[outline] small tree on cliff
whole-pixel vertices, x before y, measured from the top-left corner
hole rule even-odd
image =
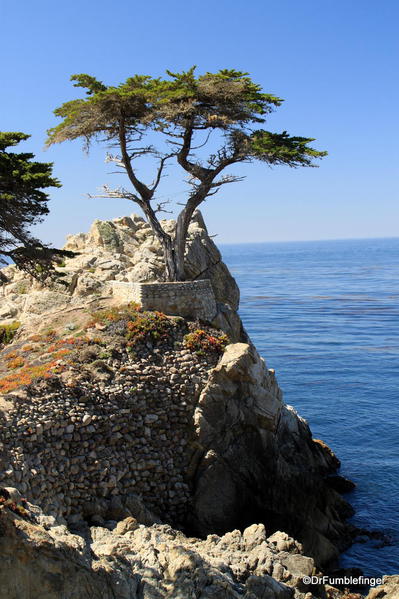
[[[131,200],[140,206],[163,248],[168,280],[184,280],[184,254],[188,228],[195,209],[208,197],[215,194],[223,185],[242,179],[236,175],[224,174],[226,168],[234,164],[259,160],[269,165],[314,166],[313,159],[322,157],[327,153],[315,150],[308,145],[314,139],[287,135],[287,132],[273,133],[260,128],[267,114],[282,103],[281,99],[261,91],[261,87],[253,82],[246,72],[227,70],[196,76],[194,67],[187,72],[175,73],[167,71],[168,79],[134,75],[118,86],[108,86],[86,74],[73,75],[74,86],[86,88],[86,98],[69,101],[54,111],[64,121],[49,131],[47,145],[83,137],[88,148],[92,139],[99,139],[118,149],[118,155],[108,155],[108,159],[114,162],[125,171],[132,185],[131,189],[105,187],[101,197],[124,198]],[[176,161],[188,177],[189,188],[183,208],[177,218],[174,236],[165,233],[156,214],[162,210],[162,202],[154,208],[153,204],[167,161]],[[154,180],[148,185],[137,174],[137,160],[145,155],[155,160]],[[146,135],[153,139],[156,134],[160,137],[157,146],[142,144]]]
[[[0,217],[0,265],[4,265],[12,261],[21,269],[26,271],[36,278],[43,279],[54,273],[53,262],[61,256],[73,256],[73,253],[50,248],[34,237],[29,230],[31,226],[40,222],[49,211],[47,205],[49,198],[43,189],[50,187],[61,187],[59,181],[52,176],[52,164],[33,161],[34,155],[30,153],[11,152],[6,150],[31,137],[21,132],[0,132],[0,200],[1,204]],[[0,281],[6,280],[4,276],[0,271]]]

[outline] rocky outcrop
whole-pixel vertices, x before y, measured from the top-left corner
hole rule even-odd
[[[218,354],[199,355],[184,346],[183,338],[188,329],[184,319],[172,320],[173,328],[169,340],[137,347],[134,353],[129,352],[114,320],[103,331],[93,328],[87,341],[80,337],[52,340],[48,351],[68,352],[67,348],[79,344],[75,354],[67,354],[62,371],[49,380],[9,394],[7,410],[0,411],[0,460],[2,465],[0,480],[4,486],[15,486],[53,514],[71,518],[75,515],[105,518],[112,502],[120,501],[119,519],[129,514],[126,504],[134,494],[139,494],[146,506],[164,521],[202,536],[248,526],[256,521],[263,521],[269,534],[282,529],[304,542],[306,553],[316,557],[318,565],[333,560],[348,540],[348,530],[344,522],[351,510],[339,494],[326,484],[325,476],[336,469],[340,463],[326,446],[313,440],[306,422],[298,416],[293,408],[285,405],[273,371],[268,370],[253,346],[242,343],[229,344],[218,362]],[[36,342],[44,359],[43,336],[34,341],[18,341],[2,353],[5,360],[27,347],[32,354]]]
[[[293,408],[284,404],[273,370],[268,370],[252,345],[238,343],[228,346],[218,365],[211,372],[207,383],[201,394],[194,416],[197,439],[197,463],[193,475],[193,509],[194,529],[201,534],[220,532],[235,526],[244,527],[255,521],[264,521],[269,531],[284,530],[301,540],[307,553],[316,556],[320,565],[338,556],[338,550],[351,540],[345,520],[351,513],[351,508],[338,493],[329,488],[324,479],[325,475],[336,470],[340,462],[325,445],[313,440],[309,427]]]
[[[367,599],[397,599],[399,596],[399,575],[392,576],[385,576],[383,584],[376,587],[371,590],[367,596]]]
[[[13,391],[0,401],[0,483],[6,486],[15,486],[55,516],[67,517],[71,522],[84,516],[102,523],[113,509],[119,519],[129,516],[130,506],[138,496],[158,519],[201,536],[245,527],[262,521],[269,535],[281,529],[304,544],[306,553],[315,558],[318,565],[332,561],[351,538],[345,520],[352,510],[326,478],[339,467],[339,461],[324,443],[313,440],[307,423],[289,406],[285,405],[273,371],[268,369],[249,340],[237,315],[238,290],[198,214],[190,226],[186,257],[187,273],[192,280],[210,279],[219,310],[211,325],[228,333],[229,343],[223,356],[189,350],[183,338],[189,331],[206,329],[212,345],[218,332],[205,324],[177,317],[172,324],[173,334],[165,336],[163,330],[137,347],[127,346],[128,317],[90,324],[90,311],[115,306],[116,298],[111,295],[112,283],[163,280],[162,250],[147,224],[135,215],[110,222],[95,221],[89,233],[70,236],[66,248],[79,254],[58,267],[65,284],[55,284],[52,289],[44,289],[11,266],[5,269],[10,281],[3,288],[0,312],[7,319],[20,319],[23,325],[13,343],[1,351],[0,388]],[[168,231],[172,225],[166,220],[163,225]],[[20,389],[12,384],[20,380]],[[77,349],[71,357],[70,347]]]
[[[0,506],[0,568],[1,596],[8,599],[90,599],[187,599],[194,596],[203,599],[308,599],[325,596],[322,586],[314,596],[302,579],[315,571],[313,560],[303,554],[301,545],[281,531],[268,537],[262,524],[255,524],[241,532],[237,529],[222,536],[213,534],[202,540],[188,537],[164,524],[142,525],[132,516],[119,523],[108,521],[104,527],[95,526],[89,527],[82,522],[71,533],[63,523],[45,515],[35,506],[28,504],[22,509],[14,503],[12,507]]]
[[[68,236],[65,248],[78,254],[73,258],[66,258],[64,263],[58,269],[60,279],[58,284],[54,284],[52,289],[44,288],[11,265],[1,271],[9,278],[8,284],[1,286],[0,305],[0,319],[15,319],[27,321],[39,322],[41,315],[54,313],[59,310],[78,306],[85,302],[86,298],[112,295],[112,281],[127,282],[155,282],[164,280],[165,273],[162,250],[150,227],[142,218],[134,214],[130,217],[117,218],[112,221],[95,221],[89,232]],[[221,259],[221,254],[208,234],[201,214],[197,212],[189,228],[185,260],[187,280],[210,279],[216,299],[222,311],[227,313],[238,308],[239,291],[234,279]],[[166,231],[172,231],[174,221],[161,221]]]

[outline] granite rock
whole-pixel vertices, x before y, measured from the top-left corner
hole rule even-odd
[[[32,504],[27,504],[21,516],[5,506],[0,507],[0,576],[2,597],[9,599],[29,599],[33,597],[44,599],[172,599],[187,599],[194,596],[203,599],[305,599],[307,589],[299,588],[297,584],[299,577],[307,575],[314,562],[301,554],[301,546],[292,539],[286,538],[290,551],[277,550],[274,540],[267,538],[263,525],[255,525],[242,533],[236,529],[222,536],[212,535],[204,539],[191,538],[165,524],[140,525],[132,518],[122,521],[113,529],[97,526],[88,527],[83,521],[76,524],[72,533],[64,523],[48,517]]]

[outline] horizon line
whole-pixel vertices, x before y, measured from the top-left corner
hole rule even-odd
[[[285,243],[306,243],[338,241],[356,241],[379,240],[386,240],[399,239],[399,236],[379,236],[375,237],[354,237],[336,238],[314,239],[309,239],[305,240],[301,239],[283,240],[274,240],[252,241],[230,242],[225,242],[221,241],[216,245],[247,245],[262,244]],[[213,240],[218,235],[210,235]]]

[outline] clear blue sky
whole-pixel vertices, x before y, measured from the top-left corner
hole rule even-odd
[[[94,193],[102,183],[119,184],[104,161],[105,147],[95,146],[88,157],[83,154],[79,142],[61,144],[43,152],[46,130],[58,121],[51,112],[58,106],[80,94],[69,81],[70,74],[86,72],[110,84],[117,84],[135,73],[162,75],[166,69],[183,70],[197,63],[199,72],[230,68],[245,70],[266,90],[287,100],[269,119],[266,128],[316,138],[315,147],[330,152],[317,169],[268,168],[261,164],[245,166],[246,181],[227,186],[202,207],[211,234],[218,234],[219,242],[299,240],[398,236],[399,211],[398,192],[399,153],[398,78],[399,48],[398,37],[399,3],[395,0],[313,0],[249,1],[206,0],[194,3],[178,0],[141,2],[121,0],[113,5],[105,0],[12,2],[0,1],[2,49],[1,71],[1,130],[21,130],[33,136],[23,147],[35,153],[38,160],[54,161],[54,172],[64,185],[60,190],[51,190],[51,214],[35,231],[45,240],[61,245],[67,233],[86,231],[94,218],[110,218],[139,211],[127,201],[86,199],[85,193]],[[169,178],[167,185],[182,189],[181,182]]]

